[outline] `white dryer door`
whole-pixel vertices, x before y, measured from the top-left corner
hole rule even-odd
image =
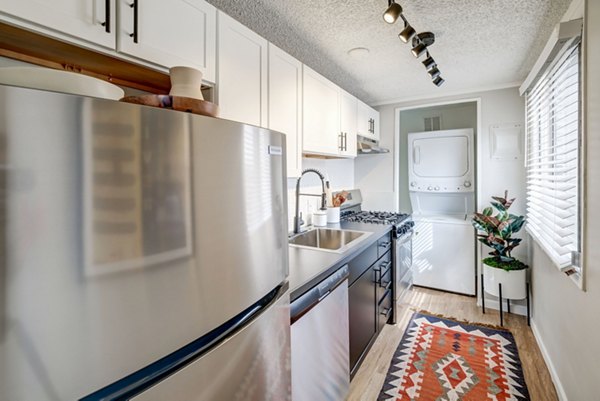
[[[461,135],[436,138],[433,137],[420,139],[415,139],[413,143],[413,151],[414,173],[418,176],[425,178],[461,178],[469,172],[469,159],[468,155],[469,145],[467,137]]]
[[[473,129],[460,129],[454,130],[414,133],[408,133],[408,150],[409,190],[413,192],[438,193],[472,193],[474,189],[474,166]]]

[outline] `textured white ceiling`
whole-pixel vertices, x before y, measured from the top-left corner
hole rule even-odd
[[[568,7],[570,0],[398,0],[404,9],[404,14],[417,31],[433,31],[436,35],[436,42],[430,49],[446,81],[440,89],[434,86],[421,63],[412,56],[409,44],[402,43],[396,36],[402,28],[401,21],[391,26],[383,21],[382,14],[387,6],[387,0],[207,0],[212,4],[241,22],[348,91],[370,104],[408,98],[432,96],[504,85],[522,81],[540,53],[550,33]],[[352,58],[346,51],[356,47],[366,47],[371,51],[365,58]]]

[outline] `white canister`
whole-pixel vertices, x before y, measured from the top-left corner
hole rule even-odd
[[[319,227],[323,227],[327,225],[328,219],[327,215],[327,211],[322,209],[317,211],[313,213],[312,218],[312,222],[314,226]]]
[[[204,100],[201,90],[202,80],[203,75],[201,71],[194,68],[182,66],[171,67],[170,70],[171,89],[169,94],[172,96],[178,96],[196,99],[200,100]]]
[[[338,207],[331,207],[327,208],[327,222],[330,223],[339,223],[340,221],[340,208]]]

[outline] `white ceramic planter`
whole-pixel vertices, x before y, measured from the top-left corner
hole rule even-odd
[[[527,294],[526,289],[526,275],[527,269],[511,271],[506,271],[503,269],[493,267],[483,264],[484,284],[484,288],[485,292],[497,297],[499,296],[499,288],[498,284],[502,283],[502,298],[514,300],[526,298]]]
[[[170,68],[171,89],[169,94],[172,96],[178,96],[202,100],[204,100],[201,90],[202,78],[203,75],[201,71],[190,67],[180,66]]]

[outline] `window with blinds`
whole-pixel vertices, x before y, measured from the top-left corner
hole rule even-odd
[[[576,44],[558,58],[526,95],[527,123],[527,230],[559,268],[565,270],[574,265],[572,257],[580,254],[580,156],[581,130],[580,117],[581,113],[580,78],[580,45]]]

